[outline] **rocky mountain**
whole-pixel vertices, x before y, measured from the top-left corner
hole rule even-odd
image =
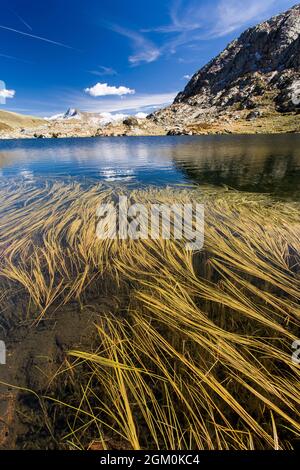
[[[99,113],[82,111],[75,108],[69,108],[66,112],[42,119],[29,116],[24,116],[13,113],[0,111],[0,139],[51,138],[80,137],[112,136],[139,135],[162,135],[166,134],[165,129],[152,121],[146,119],[147,114],[139,112],[135,116],[126,114],[105,112]]]
[[[132,135],[162,135],[166,134],[165,129],[152,121],[145,119],[145,115],[137,114],[138,117],[121,114],[101,113],[93,113],[80,111],[74,108],[70,108],[67,112],[51,117],[53,118],[37,119],[32,118],[28,121],[26,117],[20,115],[21,120],[19,124],[13,127],[5,124],[1,125],[1,113],[0,116],[0,139],[37,138],[54,138],[77,137],[119,136]],[[13,115],[13,113],[5,113],[9,115]]]
[[[169,126],[171,133],[177,129],[188,126],[186,130],[207,131],[227,129],[234,132],[240,127],[244,128],[251,125],[253,129],[260,127],[269,131],[272,124],[276,127],[292,126],[291,130],[300,131],[299,123],[300,117],[296,115],[300,109],[300,5],[298,4],[286,12],[247,30],[237,39],[230,43],[227,48],[200,70],[195,73],[183,91],[177,95],[172,105],[151,115],[149,118],[162,125]]]
[[[46,119],[51,120],[49,121],[56,120],[75,119],[81,119],[82,117],[82,113],[78,110],[75,108],[70,108],[64,113],[62,113],[54,115]]]
[[[80,119],[84,116],[83,115],[80,111],[75,108],[69,108],[63,116],[64,119]]]
[[[99,112],[87,112],[79,110],[76,108],[70,108],[64,113],[58,114],[45,119],[49,121],[60,121],[79,120],[86,123],[90,123],[92,125],[98,124],[99,125],[105,125],[113,122],[117,123],[121,123],[125,119],[131,115],[121,113]],[[136,119],[142,119],[146,118],[147,114],[139,112],[135,116]]]
[[[50,117],[48,120],[53,121],[76,120],[87,121],[100,122],[103,116],[99,113],[94,113],[81,111],[76,108],[70,108],[64,113],[58,114]]]

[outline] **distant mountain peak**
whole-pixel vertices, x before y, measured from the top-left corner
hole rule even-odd
[[[74,108],[70,108],[65,112],[64,117],[65,119],[74,118],[81,118],[82,114],[78,109]]]
[[[64,113],[62,113],[49,117],[48,120],[53,121],[66,121],[76,119],[92,123],[93,124],[98,123],[104,125],[113,122],[117,122],[122,121],[130,115],[127,114],[119,113],[101,112],[103,113],[81,111],[76,108],[70,108]],[[138,119],[142,119],[146,118],[147,114],[142,112],[138,112],[135,117]]]
[[[86,113],[84,113],[80,111],[76,108],[71,108],[70,106],[65,113],[61,113],[50,117],[49,120],[61,120],[78,119],[82,119]]]

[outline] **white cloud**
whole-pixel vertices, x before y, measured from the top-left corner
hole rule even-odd
[[[164,41],[159,50],[160,55],[176,53],[178,48],[186,47],[190,47],[197,44],[201,41],[222,37],[242,30],[281,12],[294,5],[295,0],[248,0],[246,8],[244,0],[213,0],[205,5],[201,5],[199,0],[174,0],[170,10],[170,23],[166,25],[140,30],[144,33],[162,33],[161,37]]]
[[[15,95],[15,90],[1,89],[0,90],[0,98],[13,98]]]
[[[199,29],[204,23],[204,19],[205,11],[203,7],[199,5],[199,1],[191,0],[186,0],[183,2],[180,0],[174,0],[171,6],[170,11],[170,23],[167,25],[157,27],[143,31],[148,32],[154,31],[160,33],[177,33],[190,32],[194,30]]]
[[[144,50],[139,52],[134,55],[129,56],[129,62],[132,64],[137,65],[142,62],[150,63],[153,62],[158,59],[161,54],[159,50],[154,48],[147,48]]]
[[[192,76],[187,74],[183,76],[184,79],[189,80],[193,77]]]
[[[143,62],[148,63],[153,62],[159,58],[161,54],[160,48],[156,46],[153,42],[148,39],[143,35],[135,31],[122,27],[118,25],[109,25],[108,28],[117,33],[130,39],[132,44],[133,50],[133,54],[129,56],[128,61],[133,65],[137,65]]]
[[[114,87],[116,86],[110,86],[106,83],[98,83],[93,86],[94,87],[87,88],[86,87],[84,91],[91,96],[95,97],[113,95],[121,96],[129,94],[135,94],[135,90],[124,86]]]
[[[264,0],[264,3],[260,0],[252,0],[247,3],[247,8],[244,7],[244,0],[222,0],[219,1],[216,13],[216,21],[214,26],[211,30],[209,36],[214,37],[220,37],[225,36],[241,28],[250,23],[255,23],[263,19],[264,15],[269,16],[268,11],[274,4],[276,0]]]
[[[50,116],[58,114],[75,105],[81,111],[87,111],[102,114],[106,112],[115,113],[134,114],[140,112],[151,113],[154,109],[158,109],[169,104],[173,101],[179,90],[175,90],[171,92],[161,93],[137,93],[133,95],[127,95],[125,99],[118,99],[114,96],[108,96],[102,99],[97,99],[87,94],[83,93],[79,90],[75,91],[71,88],[62,88],[43,96],[43,100],[28,99],[24,101],[23,108],[13,108],[14,111],[43,116]]]
[[[72,103],[76,102],[76,106],[80,109],[84,111],[98,112],[102,114],[105,112],[111,113],[116,112],[120,113],[129,111],[144,112],[146,108],[150,110],[168,105],[173,101],[178,92],[177,90],[176,92],[151,94],[141,94],[128,96],[126,100],[116,100],[113,98],[109,98],[99,101],[88,97],[84,97],[72,94],[64,104],[64,107],[69,107],[71,102]]]
[[[97,66],[99,67],[95,70],[90,70],[90,73],[95,75],[100,76],[111,75],[109,76],[117,75],[117,73],[113,68],[104,66]]]

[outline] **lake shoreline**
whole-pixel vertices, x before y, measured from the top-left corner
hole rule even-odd
[[[246,114],[239,113],[231,116],[220,116],[213,119],[201,121],[174,122],[166,120],[159,120],[151,115],[147,118],[139,119],[131,117],[119,122],[112,122],[102,125],[88,121],[81,121],[73,119],[65,120],[46,121],[38,126],[31,125],[30,127],[17,127],[0,130],[0,140],[15,139],[42,138],[66,138],[89,137],[106,137],[139,136],[144,137],[148,136],[205,135],[270,135],[300,133],[300,119],[298,113],[290,113],[286,114],[274,113],[263,115],[258,117],[248,118]]]
[[[24,135],[16,137],[10,136],[9,135],[4,137],[0,135],[0,141],[17,141],[40,140],[70,139],[94,139],[105,138],[140,137],[142,138],[147,137],[152,137],[156,138],[161,137],[198,137],[225,136],[263,136],[296,135],[300,135],[300,129],[299,131],[295,131],[269,132],[234,132],[236,133],[228,132],[221,132],[199,133],[176,133],[154,134],[133,134],[111,135],[108,134],[83,136],[79,135],[65,135],[52,137],[50,136],[43,136],[41,135],[36,137],[29,135]]]

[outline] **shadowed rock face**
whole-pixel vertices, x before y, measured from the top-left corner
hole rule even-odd
[[[288,11],[245,31],[239,38],[230,43],[226,49],[195,74],[182,92],[177,95],[173,104],[164,110],[158,111],[154,116],[159,120],[190,122],[202,118],[214,116],[234,108],[234,110],[253,109],[260,105],[266,92],[270,94],[269,101],[274,107],[274,112],[285,112],[300,109],[296,99],[292,99],[300,81],[300,5],[297,5]],[[184,109],[184,116],[181,116],[181,109]]]

